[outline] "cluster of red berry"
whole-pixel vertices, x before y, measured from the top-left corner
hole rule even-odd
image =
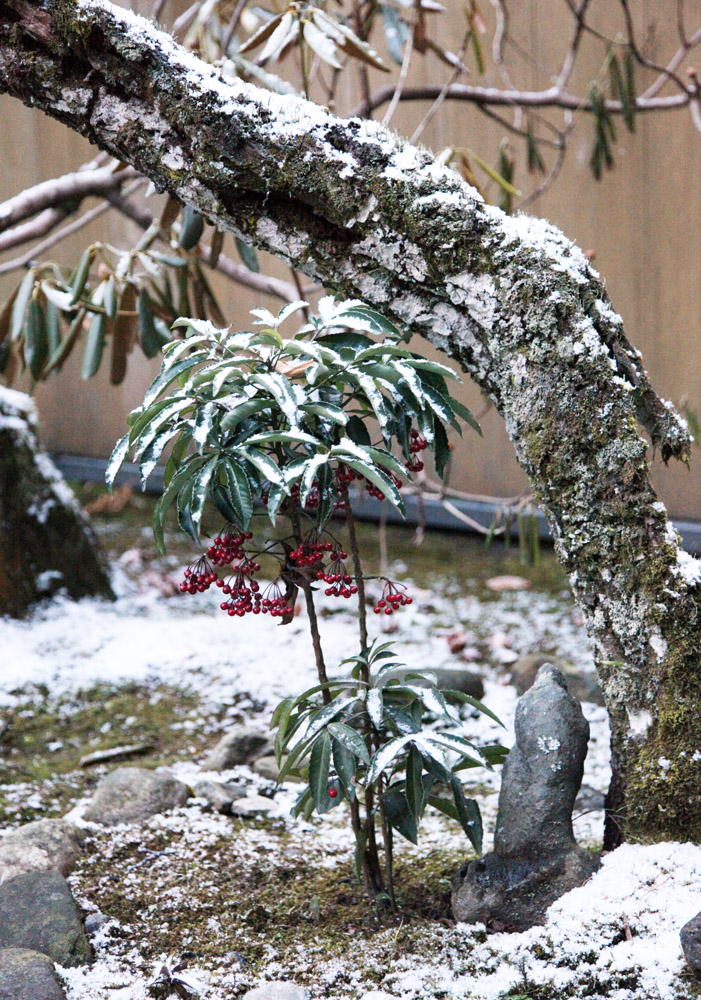
[[[353,582],[353,577],[348,573],[344,562],[348,554],[342,550],[332,550],[330,554],[330,561],[326,569],[317,571],[317,578],[331,585],[325,591],[326,596],[349,598],[358,593],[358,587]]]
[[[185,569],[184,574],[184,579],[179,586],[180,593],[191,593],[189,594],[201,593],[209,589],[212,583],[217,580],[217,575],[208,561],[206,556],[202,556],[197,562],[192,564]]]
[[[410,436],[409,451],[413,456],[424,450],[428,447],[428,443],[426,439],[420,435],[418,431],[412,428],[410,432]],[[424,462],[419,459],[415,459],[407,465],[408,470],[412,472],[418,472],[423,470],[424,466]]]
[[[406,594],[406,589],[403,585],[395,583],[391,581],[386,581],[384,585],[381,597],[377,604],[373,609],[375,614],[380,614],[391,615],[401,607],[412,604],[412,598]]]
[[[207,549],[207,555],[214,564],[220,566],[228,565],[235,561],[244,558],[244,542],[251,540],[253,536],[251,532],[245,533],[241,531],[229,532],[214,537],[213,544]]]
[[[326,552],[331,552],[333,548],[332,542],[322,542],[317,538],[310,537],[306,540],[296,549],[290,552],[289,557],[290,562],[299,567],[307,567],[312,566],[322,561]]]

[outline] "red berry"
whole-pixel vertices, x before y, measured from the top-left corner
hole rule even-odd
[[[328,791],[328,796],[333,799],[337,797],[338,793],[337,789],[331,787]]]

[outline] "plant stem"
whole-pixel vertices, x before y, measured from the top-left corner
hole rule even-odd
[[[321,684],[328,685],[328,678],[321,644],[321,640],[311,584],[306,575],[298,570],[295,574],[295,581],[304,593],[318,677]],[[294,510],[290,516],[293,524],[293,535],[298,548],[302,543],[302,537],[298,511]],[[332,701],[328,686],[321,691],[323,704],[328,704]]]
[[[388,821],[385,804],[382,795],[382,787],[380,787],[379,794],[379,804],[385,859],[385,867],[387,890],[389,896],[393,914],[396,914],[397,908],[393,876],[393,833]]]
[[[365,597],[364,576],[360,557],[355,528],[355,521],[353,516],[348,487],[344,484],[341,489],[341,494],[344,501],[355,579],[358,590],[357,597],[359,620],[359,629],[362,650],[368,647],[367,615]],[[369,683],[369,667],[364,671],[368,676],[363,675],[363,680]]]

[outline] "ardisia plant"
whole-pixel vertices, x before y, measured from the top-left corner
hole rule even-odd
[[[164,491],[154,511],[154,534],[159,550],[164,550],[164,517],[175,503],[180,527],[197,543],[207,500],[225,522],[203,555],[186,569],[180,590],[191,595],[217,585],[221,591],[221,609],[230,616],[267,615],[289,624],[300,592],[306,608],[319,683],[298,696],[283,699],[272,718],[281,781],[293,775],[306,783],[294,809],[297,815],[323,814],[347,801],[356,845],[356,868],[371,899],[386,898],[394,910],[393,832],[416,844],[419,823],[428,804],[458,821],[478,853],[482,842],[481,816],[476,802],[464,794],[460,771],[500,763],[506,752],[500,745],[478,749],[461,731],[460,703],[497,719],[483,704],[458,691],[438,691],[435,674],[409,670],[397,661],[390,643],[368,638],[366,581],[378,580],[373,612],[388,617],[413,601],[405,585],[363,571],[350,493],[354,485],[403,511],[402,482],[423,468],[422,452],[431,450],[437,474],[442,475],[449,457],[448,426],[460,432],[459,418],[479,430],[470,412],[449,393],[448,380],[460,381],[450,368],[412,353],[397,328],[363,303],[325,298],[296,334],[283,340],[278,327],[308,305],[297,301],[275,316],[263,309],[254,310],[259,332],[220,331],[207,321],[180,319],[173,325],[185,334],[165,347],[162,370],[129,420],[130,429],[116,447],[106,473],[109,485],[130,451],[139,463],[143,486],[168,445]],[[314,600],[320,588],[328,596],[357,602],[358,652],[342,662],[348,676],[328,677]],[[250,528],[256,515],[273,525],[261,542]],[[336,537],[334,515],[345,518],[348,543]],[[267,584],[257,578],[264,565],[275,567]]]

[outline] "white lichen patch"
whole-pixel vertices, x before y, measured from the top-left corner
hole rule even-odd
[[[627,713],[630,731],[635,737],[644,737],[653,721],[652,714],[646,710],[639,710],[635,711],[627,708]]]
[[[456,305],[463,306],[473,320],[486,330],[491,330],[497,308],[497,291],[493,279],[487,274],[476,275],[468,271],[447,277],[446,284],[451,302]]]
[[[561,743],[557,738],[541,736],[537,738],[537,747],[546,755],[557,751],[561,748]]]
[[[262,217],[257,221],[256,230],[258,238],[265,242],[272,250],[289,259],[299,262],[304,259],[310,242],[308,234],[301,230],[294,233],[287,233],[280,229],[275,221],[268,217]]]

